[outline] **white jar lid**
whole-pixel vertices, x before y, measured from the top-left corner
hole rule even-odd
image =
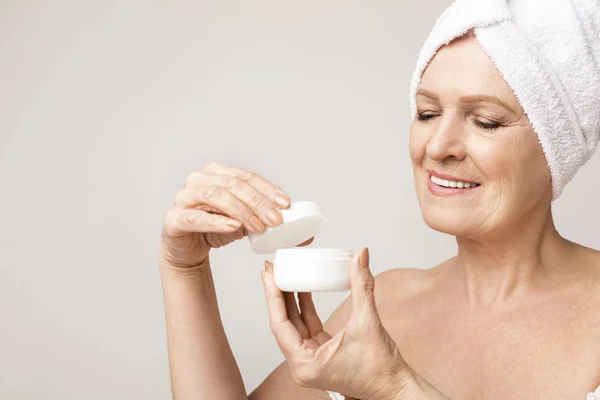
[[[281,210],[283,218],[283,223],[275,227],[267,227],[265,231],[261,232],[249,232],[248,236],[251,247],[254,252],[260,254],[266,254],[275,253],[276,250],[294,247],[306,241],[315,236],[322,231],[327,222],[326,218],[321,212],[318,206],[313,201],[299,201],[291,204],[289,208]]]

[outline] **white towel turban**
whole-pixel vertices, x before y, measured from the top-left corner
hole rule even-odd
[[[416,116],[416,92],[425,68],[439,48],[473,28],[477,40],[515,94],[537,134],[551,173],[554,200],[559,197],[564,187],[594,152],[600,139],[600,0],[456,0],[440,16],[425,42],[418,58],[410,89],[411,118]]]

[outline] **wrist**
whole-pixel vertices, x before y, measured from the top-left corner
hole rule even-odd
[[[450,400],[447,396],[443,394],[438,390],[424,378],[407,366],[407,373],[403,376],[404,382],[402,388],[397,392],[396,397],[393,397],[392,400]]]
[[[405,365],[395,376],[388,392],[388,396],[384,400],[424,400],[427,398],[425,392],[422,387],[417,374],[409,366]]]
[[[168,263],[160,261],[159,267],[162,281],[168,281],[182,283],[192,283],[203,282],[207,280],[210,274],[210,264],[208,256],[200,263],[190,267],[184,267],[174,266]]]
[[[391,373],[380,375],[378,380],[379,382],[378,388],[371,392],[366,398],[376,400],[406,400],[421,399],[421,397],[415,397],[415,387],[417,383],[413,370],[402,361],[397,364],[400,368],[396,369]]]
[[[402,384],[401,388],[397,391],[396,396],[391,400],[422,400],[426,399],[424,391],[420,384],[417,373],[407,366],[405,371],[402,377]]]
[[[214,284],[209,262],[206,261],[201,264],[191,267],[177,267],[167,263],[160,263],[160,276],[164,297],[166,307],[174,306],[179,309],[197,308],[198,306],[212,308],[216,305],[216,296]]]

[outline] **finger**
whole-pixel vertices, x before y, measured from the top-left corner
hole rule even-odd
[[[278,186],[256,173],[247,171],[242,169],[217,163],[211,163],[205,167],[205,171],[238,177],[246,181],[281,207],[285,209],[289,207],[290,203],[290,199],[286,192]]]
[[[178,195],[176,199],[176,204],[188,202],[190,197],[190,191],[201,191],[203,187],[221,187],[227,190],[241,201],[265,224],[269,226],[277,226],[283,222],[283,218],[279,206],[267,195],[259,191],[245,180],[239,177],[230,175],[213,173],[205,171],[201,171],[194,174],[192,179],[186,182],[186,187]]]
[[[167,235],[174,237],[182,236],[191,232],[204,232],[227,233],[232,233],[238,230],[243,225],[240,221],[219,215],[212,214],[199,210],[177,208],[173,208],[166,213],[164,224],[164,230]]]
[[[267,226],[277,226],[283,222],[283,218],[280,209],[280,207],[268,193],[263,193],[258,190],[247,181],[239,177],[223,174],[219,175],[207,173],[207,177],[216,185],[225,188],[235,196],[247,205],[249,209],[263,221]]]
[[[301,347],[303,339],[297,329],[289,319],[287,313],[286,303],[282,292],[278,288],[275,283],[273,275],[268,271],[262,271],[261,274],[264,287],[271,329],[275,337],[280,348],[286,355],[292,353]]]
[[[300,315],[294,293],[292,292],[283,292],[284,299],[286,304],[286,310],[289,318],[300,334],[303,339],[307,339],[310,338],[309,331]]]
[[[286,306],[286,310],[288,318],[299,332],[302,338],[306,339],[310,337],[308,331],[308,330],[300,316],[298,309],[297,303],[293,292],[282,292]],[[267,272],[273,274],[273,265],[270,261],[265,261],[265,268]]]
[[[321,321],[316,311],[312,297],[312,293],[308,292],[309,293],[298,293],[299,304],[300,308],[300,316],[308,330],[310,337],[316,336],[319,333],[323,331],[323,326]]]
[[[374,288],[375,282],[374,277],[371,272],[369,266],[369,253],[367,248],[363,248],[354,256],[351,264],[350,279],[350,286],[353,310],[354,313],[367,308],[371,311],[375,310]]]
[[[207,210],[216,210],[220,214],[224,214],[232,218],[243,222],[244,227],[248,230],[254,232],[260,232],[264,230],[266,226],[259,217],[255,215],[245,203],[226,189],[215,184],[208,184],[199,186],[189,186],[178,193],[176,201],[179,207],[200,209]]]
[[[205,234],[206,241],[210,244],[211,248],[219,248],[223,246],[243,238],[248,234],[247,230],[242,227],[235,231],[230,233],[217,233],[209,232]]]
[[[314,240],[315,238],[313,237],[308,240],[296,246],[301,247],[302,247],[310,245]]]

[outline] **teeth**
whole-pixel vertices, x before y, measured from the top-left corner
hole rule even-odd
[[[457,181],[453,181],[439,178],[432,175],[431,176],[431,181],[437,185],[452,188],[470,188],[478,186],[480,184]]]

